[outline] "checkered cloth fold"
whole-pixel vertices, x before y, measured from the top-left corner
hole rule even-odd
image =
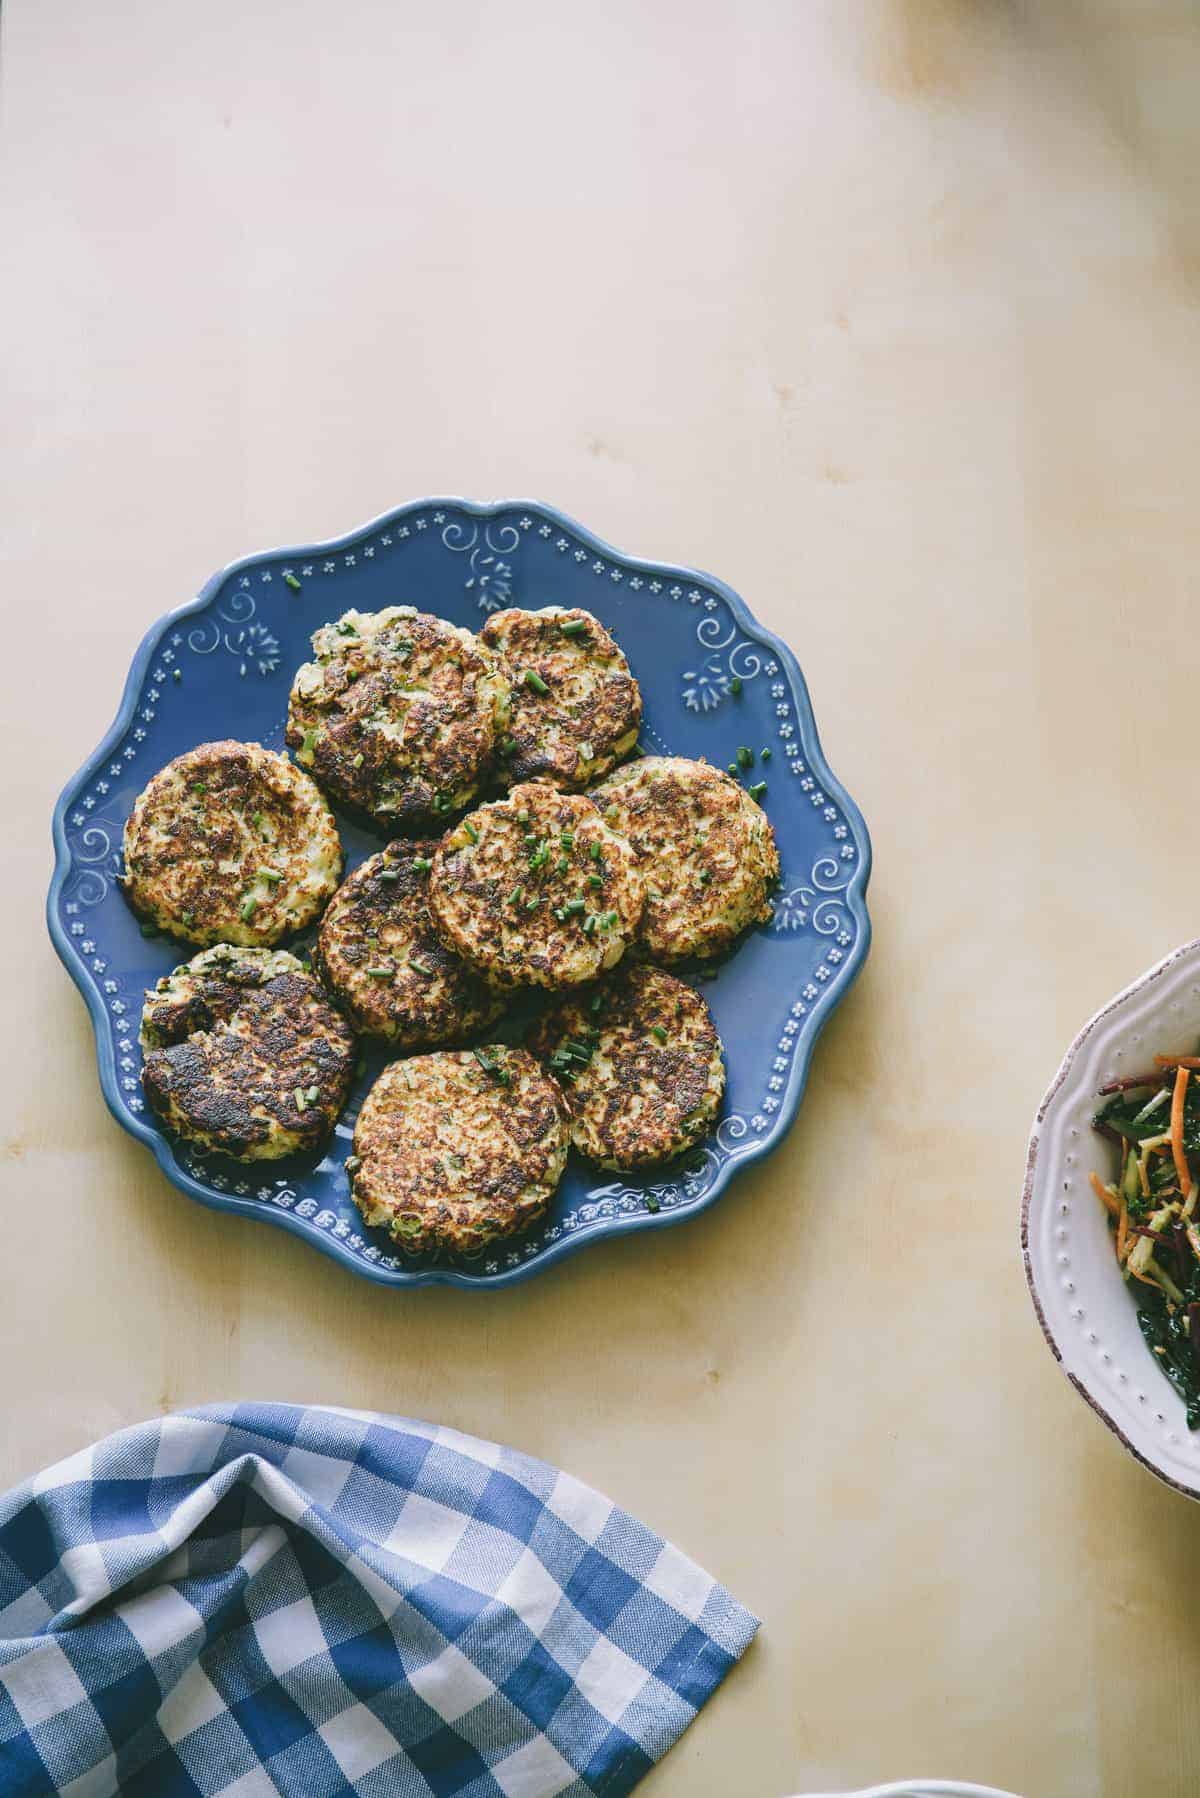
[[[370,1798],[539,1798],[626,1794],[676,1740],[754,1636],[758,1621],[680,1552],[572,1476],[510,1450],[416,1421],[338,1410],[258,1404],[203,1408],[136,1426],[78,1453],[0,1499],[0,1791],[8,1798],[61,1791],[68,1798],[329,1798],[348,1793]]]

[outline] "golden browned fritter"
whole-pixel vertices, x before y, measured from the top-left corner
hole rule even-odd
[[[506,1001],[442,942],[435,932],[428,904],[429,875],[437,839],[410,841],[398,840],[360,865],[340,887],[323,918],[314,958],[319,971],[343,1009],[361,1032],[385,1039],[402,1049],[464,1042],[497,1019]]]
[[[641,884],[629,845],[606,825],[589,797],[562,793],[539,782],[514,787],[507,799],[481,806],[446,835],[434,856],[429,899],[435,926],[447,944],[496,986],[561,988],[589,981],[618,962],[635,930],[642,910]]]
[[[645,905],[638,934],[639,946],[651,960],[669,964],[692,957],[712,957],[728,949],[752,924],[768,922],[772,914],[771,896],[779,876],[779,859],[773,831],[765,812],[733,778],[704,762],[674,757],[646,757],[614,772],[591,795],[611,827],[629,840],[635,851],[645,890]]]
[[[561,1090],[526,1050],[491,1045],[475,1050],[433,1053],[394,1062],[385,1068],[363,1104],[356,1124],[353,1155],[348,1162],[354,1200],[367,1224],[384,1228],[407,1253],[435,1250],[470,1253],[521,1230],[541,1216],[561,1176],[568,1148],[567,1116]]]
[[[498,659],[471,632],[411,607],[389,607],[375,614],[352,611],[313,634],[314,659],[296,673],[290,696],[286,740],[298,759],[335,798],[390,829],[415,832],[433,825],[440,828],[449,815],[470,803],[493,766],[497,740],[507,722],[508,691]]]
[[[588,611],[550,606],[534,612],[508,608],[489,617],[481,632],[482,640],[499,653],[512,695],[507,735],[502,739],[498,775],[507,784],[530,780],[544,781],[565,790],[580,790],[615,766],[636,744],[642,713],[641,694],[622,651],[605,627]]]
[[[221,944],[204,951],[163,979],[147,994],[142,1023],[142,1042],[146,1052],[142,1083],[152,1107],[175,1134],[199,1146],[246,1162],[270,1160],[322,1146],[345,1103],[354,1066],[354,1040],[351,1030],[301,963],[288,953]]]
[[[313,922],[338,884],[343,860],[334,818],[313,781],[285,758],[258,745],[227,740],[202,745],[177,757],[152,779],[135,802],[124,832],[125,894],[136,913],[169,934],[197,944],[230,943],[268,948]]]
[[[633,963],[587,992],[563,997],[538,1021],[528,1043],[563,1083],[572,1120],[571,1140],[582,1156],[606,1169],[632,1169],[669,1160],[699,1142],[708,1132],[720,1108],[725,1081],[721,1042],[707,1004],[694,989],[660,968]]]

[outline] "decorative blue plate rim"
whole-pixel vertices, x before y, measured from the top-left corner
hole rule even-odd
[[[47,901],[47,922],[53,945],[88,1006],[96,1041],[100,1084],[107,1107],[121,1127],[151,1150],[168,1179],[200,1204],[279,1224],[362,1277],[393,1286],[449,1285],[492,1289],[516,1284],[596,1238],[664,1226],[696,1215],[716,1202],[737,1172],[775,1150],[796,1119],[819,1033],[856,979],[869,950],[872,930],[865,900],[872,864],[871,840],[861,812],[825,759],[804,675],[789,645],[758,621],[737,592],[719,578],[683,564],[645,560],[620,551],[555,506],[522,498],[481,502],[446,496],[420,499],[389,510],[341,536],[315,543],[256,551],[223,566],[206,582],[196,597],[160,617],[144,635],[133,659],[116,716],[100,744],[65,786],[54,808],[52,826],[55,860]],[[150,667],[170,631],[214,605],[229,583],[279,562],[306,564],[348,555],[381,532],[409,536],[404,521],[457,512],[488,527],[511,514],[525,528],[540,520],[597,559],[591,568],[638,587],[703,588],[723,602],[743,635],[776,659],[791,691],[803,760],[819,784],[812,803],[831,799],[845,824],[854,865],[844,885],[797,889],[804,903],[819,911],[827,891],[855,925],[847,950],[820,968],[827,983],[819,990],[809,984],[811,1003],[792,1006],[786,1083],[775,1104],[769,1129],[747,1141],[745,1118],[726,1118],[718,1129],[721,1154],[704,1186],[689,1202],[652,1210],[643,1204],[615,1215],[601,1211],[524,1259],[510,1255],[503,1267],[492,1261],[484,1272],[460,1263],[409,1268],[368,1248],[365,1256],[341,1235],[312,1227],[305,1209],[207,1188],[180,1163],[171,1140],[154,1124],[135,1114],[122,1096],[108,1003],[83,950],[62,921],[64,888],[77,868],[68,839],[67,818],[134,723]]]

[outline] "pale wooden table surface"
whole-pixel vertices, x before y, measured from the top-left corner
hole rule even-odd
[[[1193,1794],[1200,1778],[1200,1513],[1130,1463],[1057,1374],[1035,1328],[1017,1260],[1017,1205],[1029,1117],[1068,1037],[1108,994],[1200,926],[1192,813],[1200,534],[1200,14],[1184,0],[920,0],[560,5],[284,0],[10,0],[4,9],[0,317],[8,386],[0,416],[5,628],[4,1199],[0,1478],[5,1484],[118,1425],[185,1403],[256,1395],[394,1409],[498,1437],[567,1466],[676,1538],[767,1619],[757,1646],[645,1791],[754,1798],[922,1771],[1000,1784],[1033,1798]],[[528,1286],[488,1298],[437,1290],[402,1298],[353,1280],[294,1240],[192,1207],[108,1119],[84,1013],[41,923],[52,798],[110,721],[132,649],[146,625],[238,552],[341,531],[403,499],[435,491],[545,496],[630,551],[687,560],[727,577],[800,653],[832,763],[863,806],[876,843],[873,957],[819,1049],[803,1114],[785,1149],[692,1226],[592,1251]]]

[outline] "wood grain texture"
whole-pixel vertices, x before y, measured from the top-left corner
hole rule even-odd
[[[675,1538],[767,1619],[744,1665],[644,1789],[658,1798],[777,1794],[925,1772],[994,1783],[1036,1798],[1182,1798],[1200,1783],[1200,1513],[1129,1463],[1052,1368],[1024,1294],[1015,1231],[1027,1123],[1064,1044],[1097,1003],[1200,925],[1186,819],[1197,676],[1200,439],[1200,16],[1186,0],[745,0],[574,8],[537,0],[421,6],[384,0],[120,0],[11,0],[4,10],[0,145],[2,598],[6,635],[2,1269],[0,1482],[8,1483],[113,1427],[181,1403],[256,1396],[375,1407],[444,1420],[560,1462]],[[801,656],[831,759],[875,835],[873,958],[818,1050],[803,1115],[784,1149],[691,1226],[590,1251],[530,1285],[488,1297],[433,1290],[400,1297],[352,1280],[294,1240],[192,1207],[104,1112],[84,1013],[42,926],[51,801],[110,721],[132,649],[146,625],[238,552],[339,532],[403,499],[434,491],[545,496],[631,552],[683,559],[727,577]],[[1137,1673],[1136,1729],[1119,1682]]]

